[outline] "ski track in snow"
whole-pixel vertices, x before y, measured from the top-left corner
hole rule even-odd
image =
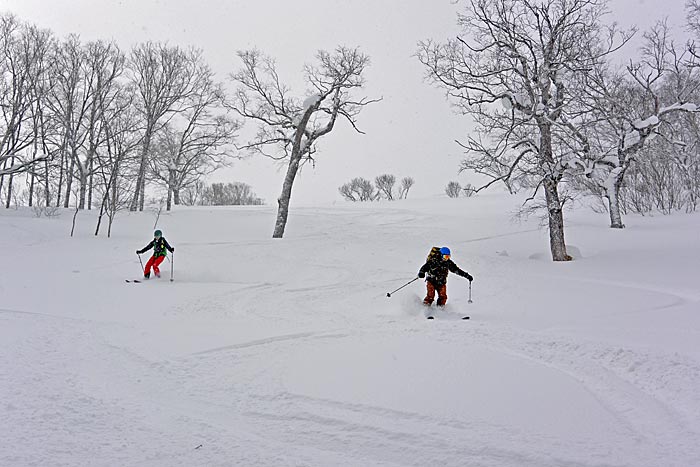
[[[327,222],[324,230],[291,237],[292,253],[267,240],[175,242],[180,251],[194,250],[192,256],[178,256],[184,270],[176,275],[175,289],[167,281],[129,286],[115,273],[114,295],[100,296],[93,309],[70,301],[84,288],[100,295],[103,277],[86,275],[86,283],[74,287],[70,273],[61,287],[76,289],[42,303],[36,296],[24,308],[17,296],[0,313],[0,382],[0,434],[0,465],[138,465],[421,466],[425,465],[503,467],[688,467],[700,464],[700,362],[687,354],[639,343],[624,343],[576,330],[577,321],[565,322],[566,315],[549,325],[520,327],[498,307],[536,309],[523,299],[533,279],[593,285],[604,294],[655,294],[654,301],[607,312],[611,316],[692,307],[700,296],[679,286],[599,279],[564,272],[533,261],[519,263],[516,246],[536,236],[537,228],[501,233],[484,230],[451,242],[462,247],[466,270],[479,270],[476,304],[467,307],[463,284],[451,281],[449,306],[433,322],[423,319],[428,310],[419,305],[423,285],[397,299],[386,300],[384,289],[400,285],[408,269],[411,275],[425,255],[402,262],[395,253],[427,246],[424,237],[441,218],[404,209],[370,211],[315,209],[295,215],[295,222]],[[491,369],[491,363],[469,360],[480,352],[495,356],[493,371],[506,373],[527,364],[544,370],[552,379],[582,389],[612,421],[610,440],[581,428],[581,438],[567,437],[540,422],[523,429],[514,413],[512,425],[488,414],[499,407],[469,407],[469,400],[444,391],[456,385],[449,377],[426,383],[436,387],[424,406],[401,397],[416,391],[410,376],[463,359],[479,369]],[[367,374],[389,384],[395,375],[387,374],[382,358],[395,358],[400,394],[366,380],[353,381],[356,368],[379,369]],[[110,252],[102,265],[87,261],[67,269],[93,273],[133,265],[135,260],[121,261],[119,252]],[[27,248],[42,248],[52,237],[15,223],[0,226],[28,233]],[[274,268],[246,270],[260,258],[257,248],[266,248]],[[509,284],[513,299],[499,302],[497,280]],[[379,259],[358,257],[351,243],[358,242]],[[229,253],[232,267],[216,270],[216,258]],[[321,255],[305,255],[301,249],[321,244]],[[338,381],[322,372],[330,368],[350,378]],[[515,257],[500,257],[489,249],[516,251]],[[429,352],[426,365],[411,352]],[[521,388],[498,388],[515,397]],[[368,386],[375,391],[367,400],[361,391]],[[442,401],[445,412],[430,410]],[[460,321],[462,314],[472,315],[472,321]],[[7,291],[10,277],[0,276]],[[223,247],[213,255],[207,247]],[[468,250],[470,243],[485,250]]]

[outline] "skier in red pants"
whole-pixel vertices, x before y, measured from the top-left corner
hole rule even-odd
[[[150,271],[152,267],[156,277],[160,277],[159,265],[163,262],[167,254],[166,250],[174,253],[174,247],[171,247],[163,236],[161,230],[156,230],[154,233],[154,238],[147,246],[140,250],[137,250],[137,254],[141,254],[152,248],[154,250],[153,254],[146,264],[144,272],[144,278],[147,279],[150,277]]]
[[[465,278],[471,282],[473,278],[469,273],[462,270],[450,259],[451,255],[450,249],[446,247],[438,248],[434,247],[429,256],[426,262],[420,269],[418,276],[420,278],[426,278],[427,294],[423,302],[426,305],[432,305],[436,291],[438,294],[437,306],[441,307],[445,305],[447,300],[447,276],[450,271]]]

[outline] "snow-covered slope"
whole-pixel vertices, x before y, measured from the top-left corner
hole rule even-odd
[[[273,207],[183,208],[161,216],[158,226],[175,249],[174,283],[166,260],[162,278],[135,285],[124,281],[141,275],[136,250],[150,241],[155,213],[123,214],[115,224],[113,238],[93,237],[94,214],[80,213],[76,237],[69,238],[71,211],[57,219],[33,218],[31,211],[1,210],[0,329],[0,465],[181,466],[273,465],[278,466],[700,466],[700,247],[700,216],[627,217],[627,230],[607,229],[607,217],[582,210],[567,214],[567,242],[577,261],[558,265],[549,261],[547,233],[534,222],[513,223],[509,216],[521,200],[494,194],[465,199],[426,199],[377,204],[293,207],[284,240],[270,239],[275,213]],[[474,275],[473,303],[468,305],[468,282],[453,275],[448,284],[449,305],[430,322],[421,303],[425,285],[419,280],[387,299],[386,293],[413,279],[432,245],[451,247],[455,263]]]

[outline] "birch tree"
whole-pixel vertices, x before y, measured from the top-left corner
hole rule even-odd
[[[224,113],[224,92],[222,84],[214,81],[212,71],[207,67],[201,69],[202,74],[197,78],[198,83],[193,94],[187,99],[186,107],[178,118],[172,119],[170,123],[164,127],[158,136],[153,152],[154,156],[150,161],[150,169],[155,181],[167,189],[166,210],[171,210],[172,204],[180,205],[180,191],[188,188],[207,175],[227,164],[228,160],[234,155],[232,144],[239,125]]]
[[[80,209],[84,209],[87,202],[87,207],[91,210],[94,183],[93,177],[97,169],[96,164],[100,162],[96,159],[99,148],[104,145],[105,135],[105,113],[112,106],[112,102],[118,95],[119,80],[124,72],[125,68],[125,57],[116,44],[112,42],[97,41],[86,44],[86,62],[87,70],[90,75],[89,83],[91,97],[86,122],[86,154],[84,162],[80,164],[80,190],[78,204]]]
[[[60,132],[60,140],[57,144],[59,148],[61,171],[59,175],[59,190],[65,186],[64,190],[63,207],[68,209],[75,177],[81,185],[80,192],[84,196],[84,184],[87,179],[87,168],[81,159],[85,141],[88,135],[86,122],[93,92],[92,84],[93,74],[88,70],[86,52],[78,35],[71,35],[54,47],[53,59],[51,95],[47,100],[47,104]],[[56,205],[61,203],[60,193]]]
[[[356,118],[364,107],[376,100],[356,96],[364,85],[364,73],[370,58],[357,49],[339,47],[333,52],[319,51],[316,57],[317,63],[304,67],[304,79],[309,89],[305,100],[291,96],[291,89],[281,81],[277,71],[275,61],[255,50],[238,52],[244,67],[232,76],[233,81],[239,85],[230,107],[248,122],[257,126],[257,134],[242,148],[288,163],[281,193],[278,199],[278,211],[272,238],[282,238],[285,231],[293,185],[301,164],[313,160],[318,140],[332,131],[338,118],[347,121],[355,131],[362,133],[357,126]]]
[[[460,111],[475,120],[476,132],[461,144],[468,154],[461,167],[486,176],[492,180],[477,190],[502,182],[511,190],[533,187],[535,194],[543,189],[547,214],[551,255],[554,261],[566,261],[571,259],[566,250],[564,231],[563,202],[559,186],[570,167],[571,159],[576,157],[567,146],[570,137],[564,123],[575,121],[581,111],[578,98],[586,73],[609,54],[625,42],[626,36],[620,37],[615,29],[602,27],[599,20],[606,12],[604,0],[473,0],[465,13],[457,16],[465,35],[442,44],[427,40],[419,44],[418,57],[428,70],[429,78],[444,89]]]
[[[13,175],[33,169],[38,162],[47,159],[47,155],[37,156],[37,152],[30,150],[36,141],[33,122],[33,112],[39,99],[43,88],[40,84],[46,73],[47,54],[52,40],[49,32],[30,25],[20,23],[13,15],[1,15],[0,20],[0,103],[0,189],[4,184],[4,178],[8,177],[6,193],[6,207],[9,207],[12,196]],[[27,157],[25,151],[30,153],[32,157]]]
[[[687,48],[678,48],[669,37],[669,28],[665,22],[660,22],[644,35],[644,43],[639,60],[630,62],[623,70],[610,70],[602,65],[591,69],[586,79],[586,86],[583,90],[584,104],[590,110],[586,116],[587,123],[576,128],[568,121],[572,137],[579,142],[579,152],[585,175],[594,182],[607,201],[611,228],[624,228],[620,200],[620,193],[627,174],[637,155],[651,139],[659,135],[670,134],[676,113],[697,112],[698,87],[700,83],[700,77]],[[663,162],[668,166],[673,165],[673,159],[669,157]]]
[[[132,83],[137,92],[136,106],[141,113],[144,124],[140,160],[134,191],[130,207],[130,211],[143,210],[144,204],[146,179],[149,157],[151,157],[151,148],[156,133],[175,115],[187,108],[186,102],[195,92],[200,82],[196,79],[205,67],[201,51],[193,49],[184,50],[176,46],[170,46],[160,43],[149,42],[135,46],[132,51],[129,62]]]
[[[101,125],[104,135],[104,143],[101,150],[95,154],[97,165],[97,176],[96,191],[101,197],[100,210],[94,235],[99,235],[103,215],[107,215],[108,221],[107,237],[111,236],[112,226],[117,212],[130,206],[131,198],[128,193],[133,192],[139,159],[140,136],[138,130],[142,123],[139,118],[139,113],[133,105],[134,89],[117,84],[112,90],[114,94],[103,100],[99,114],[102,120]]]

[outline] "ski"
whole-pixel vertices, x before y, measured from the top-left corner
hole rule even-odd
[[[139,280],[134,279],[134,280],[125,279],[125,282],[130,283],[141,283],[141,281]]]
[[[460,319],[465,320],[469,320],[470,318],[470,316],[464,316]],[[428,316],[427,315],[426,319],[432,320],[436,318],[433,316]]]

